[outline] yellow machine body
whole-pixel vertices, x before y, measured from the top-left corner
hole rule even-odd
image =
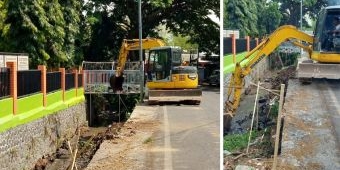
[[[198,86],[198,79],[197,68],[193,66],[186,66],[182,65],[182,59],[181,54],[182,50],[178,47],[165,46],[161,47],[150,49],[146,67],[145,72],[146,70],[147,77],[146,86],[148,90],[148,99],[150,102],[181,101],[189,101],[195,104],[199,104],[201,100],[202,90]]]

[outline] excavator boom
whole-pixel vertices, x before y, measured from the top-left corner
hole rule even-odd
[[[115,75],[111,76],[110,79],[110,85],[114,92],[115,91],[121,91],[124,80],[123,75],[124,68],[128,57],[129,51],[133,50],[137,50],[140,48],[139,45],[139,39],[124,39],[121,46],[118,59],[118,65],[116,70]],[[142,39],[142,49],[152,49],[150,48],[165,46],[165,44],[162,40],[153,38],[148,38],[146,39]]]
[[[235,69],[230,80],[228,89],[227,98],[226,108],[229,113],[233,116],[235,111],[238,107],[240,102],[241,95],[244,83],[244,77],[250,74],[254,66],[261,60],[265,57],[269,56],[280,44],[286,41],[292,41],[296,43],[297,41],[301,41],[305,42],[309,44],[313,44],[313,37],[305,33],[300,31],[294,26],[286,25],[288,26],[281,26],[267,38],[262,42],[255,48],[246,55],[244,59],[236,64]],[[301,46],[309,52],[313,52],[312,51],[309,46],[306,46],[301,43],[297,43]]]
[[[121,46],[119,54],[118,62],[118,66],[117,71],[118,76],[121,76],[122,73],[125,66],[125,65],[129,51],[134,50],[138,50],[139,48],[139,39],[124,39]],[[156,47],[160,47],[165,46],[165,44],[162,40],[153,38],[149,38],[145,39],[142,39],[142,49],[150,49]]]

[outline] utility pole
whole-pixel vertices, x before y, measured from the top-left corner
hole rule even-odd
[[[300,3],[300,28],[302,31],[302,17],[303,19],[302,14],[303,16],[302,12],[303,8],[302,9],[303,4],[303,0],[301,0]]]
[[[300,3],[300,29],[302,32],[302,21],[303,23],[302,18],[303,18],[302,15],[303,15],[302,12],[303,7],[302,9],[303,4],[303,0],[301,0]],[[300,57],[302,57],[302,54],[303,50],[304,49],[300,48]]]
[[[141,0],[138,0],[138,13],[139,29],[139,52],[140,68],[141,79],[140,86],[140,101],[143,102],[144,94],[143,96],[144,90],[144,64],[142,50],[142,22],[141,5]]]

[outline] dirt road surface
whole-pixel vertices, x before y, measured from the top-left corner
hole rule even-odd
[[[220,165],[219,121],[220,99],[220,95],[219,88],[205,88],[203,92],[203,97],[201,105],[197,106],[187,105],[170,104],[159,106],[137,106],[132,116],[120,131],[119,135],[116,139],[104,141],[86,169],[89,170],[101,169],[106,170],[113,169],[126,170],[130,169],[139,170],[154,170],[163,169],[167,170],[178,169],[197,169],[212,170],[219,169]]]
[[[282,157],[282,165],[281,169],[340,169],[340,123],[340,80],[313,80],[312,84],[306,85],[302,85],[296,80],[290,80],[289,82],[284,110],[285,120],[283,131],[282,152],[281,159]]]

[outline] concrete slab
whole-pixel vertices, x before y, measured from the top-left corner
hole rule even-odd
[[[147,157],[145,156],[148,149],[148,144],[146,141],[151,137],[154,130],[160,124],[155,121],[157,117],[157,106],[148,106],[140,105],[135,108],[128,121],[124,125],[119,133],[119,138],[114,140],[104,140],[88,165],[86,170],[98,170],[96,169],[104,170],[119,169],[123,170],[134,169],[139,170],[148,169],[144,162],[146,162]]]
[[[338,88],[340,85],[340,81],[336,80],[313,80],[312,84],[308,85],[301,85],[298,80],[294,79],[289,81],[283,112],[285,117],[283,130],[282,151],[280,159],[281,168],[290,169],[340,169],[339,142],[339,138],[340,124],[333,121],[339,118],[340,114],[340,109],[338,108],[340,105],[340,89]]]

